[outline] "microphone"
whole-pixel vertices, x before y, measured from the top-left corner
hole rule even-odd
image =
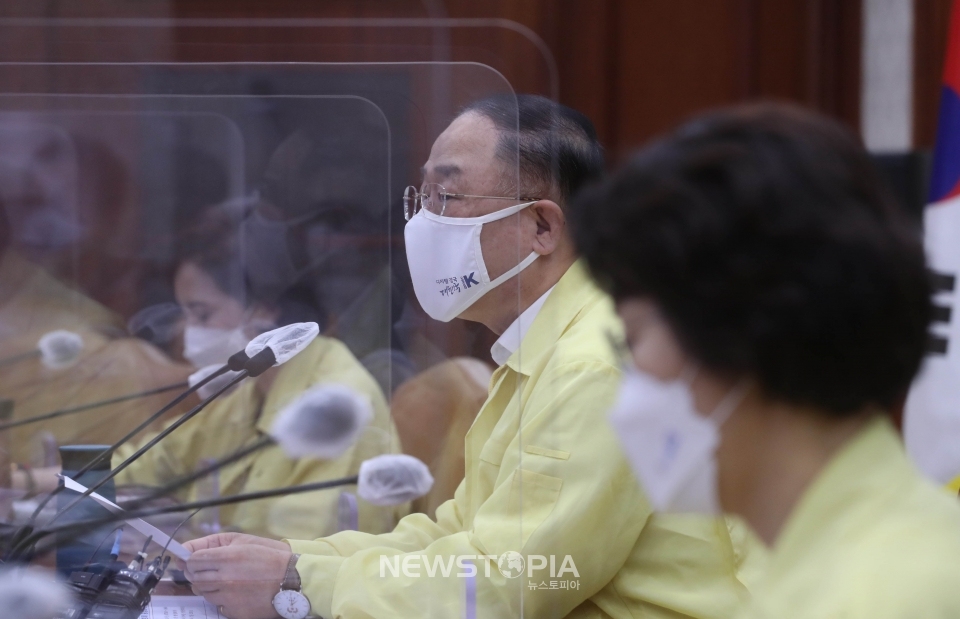
[[[369,398],[344,385],[336,384],[321,384],[308,389],[280,411],[271,427],[271,437],[293,459],[308,457],[331,460],[340,456],[356,441],[363,429],[373,418],[374,414]]]
[[[218,390],[161,432],[96,483],[61,510],[51,519],[51,523],[119,474],[156,444],[199,413],[213,400],[248,376],[257,377],[268,369],[283,364],[298,354],[314,340],[320,331],[317,323],[294,323],[262,334],[249,343],[243,352],[232,355],[223,371],[231,370],[238,371],[238,375]],[[216,372],[197,383],[196,389],[199,389],[204,380],[211,381],[216,377]],[[244,355],[247,357],[242,370],[233,370],[239,367]],[[102,460],[104,453],[95,460]],[[104,452],[112,452],[115,446]],[[90,469],[91,463],[84,468]]]
[[[254,357],[268,348],[273,352],[274,358],[273,366],[279,366],[298,354],[310,344],[319,335],[319,324],[312,322],[294,323],[280,327],[264,333],[251,340],[243,350],[230,357],[227,364],[230,370],[239,371],[249,368],[245,364]],[[262,357],[262,362],[267,359]]]
[[[43,364],[50,369],[63,369],[73,364],[78,358],[83,348],[83,340],[81,336],[73,332],[64,330],[56,330],[44,334],[38,342],[37,347],[33,350],[0,359],[0,366],[11,365],[39,356]]]
[[[119,396],[99,401],[57,410],[27,418],[0,424],[0,431],[74,414],[127,401],[151,396],[177,389],[185,388],[193,385],[184,382]]]
[[[146,444],[113,469],[106,475],[56,513],[50,521],[52,523],[79,503],[119,474],[161,440],[198,414],[210,403],[225,391],[250,375],[244,370],[233,380],[189,411],[183,415]]]
[[[267,341],[265,345],[258,345],[256,353],[252,355],[246,354],[250,347],[236,353],[229,358],[226,365],[200,379],[180,395],[102,452],[76,473],[78,477],[91,470],[106,459],[110,458],[115,451],[193,393],[229,371],[240,373],[246,371],[246,375],[257,376],[273,365],[279,365],[273,352],[273,347],[284,347],[286,351],[284,362],[297,354],[311,342],[319,332],[319,327],[314,323],[298,323],[266,332],[256,339],[263,338]],[[53,497],[62,491],[62,485],[49,494],[45,500],[40,503],[25,526],[29,527]],[[208,397],[197,407],[184,415],[194,415],[205,406],[208,401],[216,397],[216,393]],[[282,337],[283,333],[288,333],[300,344],[292,347],[288,338]],[[303,337],[304,332],[310,332],[309,324],[313,326],[314,334],[308,338]],[[185,421],[183,417],[176,423],[177,428]],[[305,325],[297,330],[288,328]],[[164,437],[176,427],[170,427]],[[105,484],[111,477],[101,481]],[[155,444],[161,437],[150,443]],[[141,450],[136,457],[146,450]],[[235,378],[236,383],[241,379]]]
[[[399,454],[388,454],[375,457],[361,463],[359,475],[295,486],[277,488],[180,504],[120,512],[104,517],[64,524],[55,527],[39,530],[32,535],[32,544],[49,535],[58,534],[58,541],[69,540],[89,530],[111,522],[136,518],[146,518],[171,513],[196,510],[321,490],[351,485],[358,485],[358,495],[366,501],[368,496],[376,500],[375,505],[384,506],[397,505],[421,497],[432,488],[433,480],[426,465],[416,457]],[[40,548],[39,553],[47,552],[51,547],[45,546]]]
[[[186,390],[109,447],[103,451],[86,465],[79,469],[75,475],[79,477],[91,470],[106,459],[111,457],[114,451],[155,422],[170,410],[179,404],[197,390],[220,374],[228,371],[229,366],[225,365],[216,373],[207,377]],[[37,507],[24,527],[30,528],[45,506],[58,494],[62,491],[62,487],[58,487],[49,494]],[[21,537],[21,533],[15,537]]]
[[[303,458],[334,459],[342,455],[354,444],[364,428],[374,416],[369,399],[345,386],[337,384],[325,384],[311,388],[282,409],[273,424],[270,433],[229,455],[203,468],[176,479],[128,505],[128,510],[135,510],[153,500],[170,494],[192,483],[271,445],[279,445],[291,459]]]
[[[18,568],[7,568],[0,573],[0,607],[4,612],[4,616],[17,619],[55,619],[70,608],[71,596],[67,588],[48,571],[37,568]]]
[[[104,451],[76,473],[78,477],[109,457],[114,451],[180,401],[221,374],[231,370],[240,372],[235,378],[178,419],[99,481],[55,514],[50,524],[97,490],[139,458],[149,449],[197,414],[218,396],[248,376],[256,377],[270,368],[286,362],[307,347],[319,333],[319,326],[315,323],[294,323],[262,334],[249,344],[245,349],[231,356],[226,364],[216,372],[201,380],[178,398]],[[17,532],[12,539],[10,557],[18,557],[30,544],[30,540],[35,537],[32,526],[46,504],[57,494],[63,490],[64,486],[58,486],[35,510],[28,523]]]
[[[359,475],[295,486],[277,488],[174,505],[169,505],[116,514],[124,519],[145,518],[168,513],[201,509],[314,491],[349,485],[357,485],[360,498],[379,506],[395,506],[420,497],[431,489],[434,481],[427,466],[417,458],[403,454],[387,454],[368,459],[361,463]],[[377,502],[370,501],[367,497],[374,498]],[[364,469],[369,473],[364,475]]]
[[[389,506],[401,504],[423,496],[432,488],[434,480],[427,466],[417,458],[404,454],[384,454],[362,462],[359,471],[358,496],[371,504],[381,506]]]
[[[248,373],[244,370],[232,381],[208,398],[183,415],[176,421],[99,480],[57,512],[47,524],[50,525],[120,473],[159,441],[201,411],[220,394],[247,377]],[[7,562],[17,559],[44,535],[33,530],[33,524],[45,505],[55,496],[65,489],[66,485],[60,485],[36,508],[29,521],[14,534],[9,545],[11,549],[5,558]],[[114,448],[121,443],[119,442],[104,451],[76,473],[75,478],[89,470],[97,463],[110,456]],[[227,370],[229,366],[223,366],[223,371]],[[272,359],[272,353],[267,355]]]
[[[266,348],[272,349],[276,357],[275,365],[281,365],[296,355],[309,345],[319,334],[319,326],[316,322],[292,323],[264,333],[249,342],[245,349],[245,353],[252,358]]]

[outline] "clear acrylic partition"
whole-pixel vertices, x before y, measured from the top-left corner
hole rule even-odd
[[[385,533],[409,510],[433,515],[464,477],[464,438],[486,395],[493,367],[489,351],[496,336],[477,323],[432,321],[416,301],[405,254],[402,198],[406,185],[418,186],[434,141],[467,103],[490,97],[514,97],[514,88],[500,69],[515,55],[530,58],[518,79],[549,95],[557,90],[551,61],[540,42],[510,22],[401,20],[230,21],[0,19],[0,244],[0,396],[14,401],[14,420],[144,391],[148,395],[5,431],[0,439],[10,462],[33,467],[2,484],[17,487],[60,466],[59,446],[116,441],[183,390],[182,384],[200,365],[221,364],[255,334],[289,322],[317,321],[322,337],[286,366],[233,388],[115,479],[118,500],[140,497],[253,441],[285,404],[316,383],[343,383],[369,397],[375,417],[348,453],[336,460],[293,464],[274,446],[223,469],[218,480],[191,485],[163,501],[192,501],[352,475],[365,458],[403,450],[430,466],[435,489],[410,505],[379,509],[357,498],[355,486],[207,510],[176,533],[179,540],[218,530],[241,530],[268,537],[311,539],[348,529]],[[506,616],[520,609],[527,579],[502,577],[494,560],[491,579],[478,559],[478,579],[447,578],[453,597],[431,594],[438,585],[426,577],[411,587],[424,616],[470,615],[469,600],[478,599],[481,615]],[[36,350],[41,336],[58,329],[77,333],[84,343],[78,357],[58,366]],[[496,551],[523,551],[523,486],[515,484],[516,527],[500,530]],[[194,394],[130,442],[137,445],[200,401]],[[109,528],[75,542],[99,559],[109,551]],[[23,498],[3,505],[5,519],[24,522],[38,501]],[[169,532],[185,519],[180,512],[151,520]],[[516,157],[504,167],[505,186],[516,186]],[[138,550],[144,537],[127,530],[124,551]],[[128,445],[115,456],[114,463],[133,452]]]

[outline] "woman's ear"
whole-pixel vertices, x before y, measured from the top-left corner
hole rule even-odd
[[[533,251],[540,255],[548,255],[554,252],[560,244],[565,230],[566,220],[562,208],[556,203],[550,200],[541,200],[530,206],[530,212],[534,217],[536,225],[536,233]]]

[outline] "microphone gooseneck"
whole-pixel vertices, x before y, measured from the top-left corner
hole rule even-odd
[[[49,523],[54,521],[113,478],[159,441],[202,410],[208,403],[248,376],[258,376],[271,367],[281,365],[298,354],[315,339],[319,331],[317,323],[298,323],[278,328],[263,334],[250,343],[244,350],[232,355],[222,368],[203,379],[115,444],[108,448],[74,475],[78,477],[111,456],[114,451],[172,407],[203,386],[229,370],[240,371],[239,375],[183,416],[94,485],[58,512]],[[39,504],[28,522],[13,536],[11,556],[15,557],[31,546],[30,540],[34,537],[33,524],[45,505],[64,488],[60,486]]]
[[[228,370],[228,366],[223,366],[219,371],[212,374],[186,390],[98,455],[75,473],[75,477],[80,477],[111,456],[114,451],[155,422],[170,410],[179,404],[193,393]],[[24,527],[32,528],[33,523],[48,503],[63,490],[61,485],[46,496],[39,504]],[[19,531],[15,538],[20,537]]]
[[[55,527],[41,529],[34,532],[25,540],[24,547],[28,548],[35,545],[44,538],[57,533],[59,542],[76,537],[98,527],[121,519],[146,518],[171,513],[196,510],[276,497],[303,493],[350,485],[357,485],[358,475],[343,478],[295,486],[277,488],[229,496],[225,496],[199,501],[149,508],[136,511],[126,511],[99,518],[62,524]],[[35,554],[42,554],[53,548],[57,542],[52,545],[38,547]],[[15,560],[19,558],[19,553],[7,560]]]
[[[246,353],[245,350],[241,350],[230,357],[227,362],[228,369],[235,372],[239,372],[245,369],[246,364],[250,358]]]
[[[274,445],[275,441],[270,436],[266,435],[261,437],[249,445],[240,449],[229,455],[206,466],[184,476],[177,478],[143,497],[131,502],[127,507],[131,511],[137,509],[155,499],[171,494],[193,482],[247,457],[267,447]]]
[[[8,365],[12,365],[16,363],[40,356],[41,354],[39,349],[35,349],[29,351],[12,355],[2,359],[0,359],[0,367]]]
[[[256,377],[262,374],[267,370],[277,364],[277,357],[274,351],[271,347],[266,347],[256,354],[249,358],[245,365],[246,371],[250,377]]]
[[[291,459],[306,457],[332,459],[340,456],[356,441],[363,428],[373,416],[369,403],[365,398],[346,386],[334,384],[323,384],[309,390],[284,408],[274,422],[269,434],[261,436],[248,445],[202,468],[173,480],[128,505],[128,510],[135,510],[155,499],[171,494],[197,480],[203,478],[270,446],[277,445],[283,449]],[[297,436],[298,440],[293,446],[283,435]],[[298,448],[291,452],[291,446]]]
[[[377,504],[382,506],[397,505],[419,497],[429,491],[433,481],[425,464],[413,457],[400,454],[374,457],[361,463],[360,474],[344,478],[289,487],[284,487],[175,505],[170,505],[133,511],[126,511],[94,519],[69,523],[36,531],[22,544],[27,549],[47,536],[60,533],[71,539],[99,526],[122,519],[145,518],[164,514],[226,505],[320,490],[347,485],[357,485],[359,495],[363,498],[370,496],[379,497]],[[38,552],[46,552],[50,548],[42,547]]]
[[[179,419],[119,465],[57,512],[47,524],[49,526],[117,475],[163,438],[201,411],[212,401],[221,394],[246,377],[246,372],[241,372],[238,377],[223,387],[217,392],[183,415]],[[35,519],[45,505],[55,495],[62,491],[66,487],[61,485],[44,500],[34,513],[29,522],[18,530],[13,537],[10,545],[12,549],[6,557],[7,561],[16,560],[36,542],[38,532],[35,532],[32,525]],[[102,458],[104,453],[110,453],[113,449],[108,447],[96,460]],[[227,371],[227,366],[223,366],[223,371]],[[81,473],[77,473],[74,477],[79,477]],[[91,467],[91,462],[84,468]],[[194,387],[199,389],[200,383]]]
[[[152,447],[185,423],[201,412],[206,406],[224,392],[247,377],[246,372],[241,372],[236,378],[186,413],[113,469],[106,475],[54,515],[49,524],[51,524],[85,498],[89,496],[112,479],[138,459]]]
[[[20,362],[39,357],[44,365],[51,369],[62,369],[71,365],[77,360],[84,346],[83,338],[74,332],[63,330],[54,330],[43,335],[39,340],[35,349],[12,355],[0,360],[0,366],[12,365]]]
[[[189,387],[188,383],[182,382],[152,389],[119,396],[99,401],[57,410],[27,418],[5,423],[0,423],[0,431],[18,427],[87,411],[131,400],[147,397],[176,389],[183,389]]]

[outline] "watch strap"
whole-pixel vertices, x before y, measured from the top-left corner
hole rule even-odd
[[[301,590],[301,578],[296,568],[296,564],[301,555],[299,554],[292,554],[288,562],[284,578],[281,584],[281,590]]]

